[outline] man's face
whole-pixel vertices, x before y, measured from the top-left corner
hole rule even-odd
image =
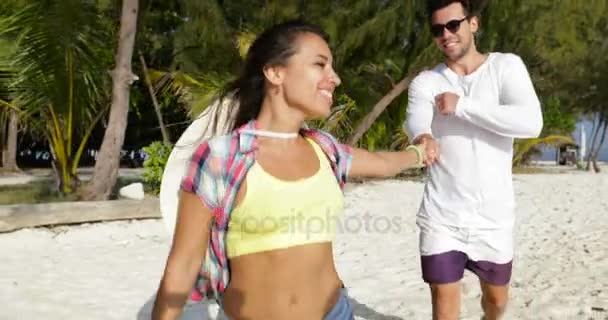
[[[474,39],[473,34],[478,30],[478,22],[476,17],[467,18],[465,11],[461,4],[457,2],[434,12],[431,19],[431,27],[434,40],[439,49],[443,52],[448,59],[453,60],[458,60],[468,53],[472,45]]]

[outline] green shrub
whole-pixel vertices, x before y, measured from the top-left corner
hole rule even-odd
[[[167,162],[173,146],[172,144],[167,144],[159,141],[155,141],[142,149],[147,155],[146,159],[143,164],[144,171],[143,175],[146,186],[149,191],[157,195],[160,191],[160,187],[164,169]]]

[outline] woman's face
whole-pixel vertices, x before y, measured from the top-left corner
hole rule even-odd
[[[329,116],[333,102],[333,95],[335,88],[339,85],[341,81],[333,68],[333,60],[331,52],[325,40],[317,35],[312,33],[306,33],[298,36],[294,45],[296,46],[296,53],[290,57],[282,68],[283,75],[281,83],[282,92],[285,100],[290,107],[296,108],[303,112],[307,119],[323,118]]]

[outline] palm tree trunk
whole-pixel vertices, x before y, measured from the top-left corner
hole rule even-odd
[[[600,173],[600,168],[597,163],[597,158],[604,142],[605,140],[606,132],[608,128],[608,122],[606,121],[606,117],[602,117],[603,128],[600,137],[600,141],[598,145],[594,151],[593,156],[591,161],[592,161],[593,168],[596,173]]]
[[[164,124],[161,111],[157,101],[148,70],[145,60],[142,53],[140,51],[139,55],[140,61],[142,65],[145,81],[156,113],[159,123],[163,140],[166,144],[170,143],[170,137]]]
[[[9,112],[9,118],[7,132],[6,147],[2,154],[3,158],[3,166],[5,170],[12,171],[19,171],[17,164],[17,151],[18,133],[18,129],[19,119],[16,111],[11,109]]]
[[[85,200],[103,200],[108,198],[117,180],[120,161],[120,152],[123,145],[126,131],[128,114],[130,86],[138,78],[132,73],[131,64],[135,40],[138,10],[138,0],[123,0],[120,25],[119,42],[115,68],[112,72],[113,85],[112,90],[112,99],[108,125],[105,132],[104,137],[95,165],[91,181],[84,189],[81,196]]]
[[[587,159],[586,168],[587,171],[591,169],[591,162],[595,145],[600,128],[602,123],[600,118],[599,113],[595,115],[597,120],[593,122],[592,137],[592,142],[591,142],[589,155]]]
[[[349,145],[354,145],[360,140],[367,130],[372,126],[375,121],[391,102],[403,92],[407,89],[412,79],[413,75],[404,78],[398,83],[381,99],[380,99],[372,109],[363,119],[355,129],[354,132],[348,142]]]
[[[56,189],[64,195],[72,193],[72,191],[76,190],[79,184],[78,177],[74,174],[70,173],[68,169],[69,166],[65,157],[58,154],[57,149],[58,144],[56,144],[49,142],[50,149],[51,155],[51,163],[53,171],[55,174]],[[51,141],[50,138],[46,140]]]

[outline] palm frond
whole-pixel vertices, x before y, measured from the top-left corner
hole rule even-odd
[[[228,75],[215,73],[207,73],[196,78],[189,74],[177,71],[173,72],[166,72],[155,70],[150,70],[150,76],[156,91],[160,95],[173,95],[179,97],[180,102],[188,107],[191,119],[197,118],[211,103],[220,94],[222,89],[230,78]]]
[[[400,129],[396,131],[393,135],[392,140],[390,147],[393,150],[397,150],[404,149],[409,143],[409,138],[406,132],[404,131],[400,128]]]
[[[341,61],[346,60],[355,52],[365,47],[368,51],[371,48],[380,48],[389,45],[401,31],[399,28],[399,23],[402,18],[400,14],[402,7],[401,3],[382,10],[374,15],[359,26],[349,32],[341,41],[336,50],[336,59]],[[376,35],[380,32],[384,34],[381,38]]]
[[[70,0],[64,1],[40,2],[31,5],[11,17],[11,25],[16,25],[22,28],[18,34],[16,44],[18,48],[11,60],[11,68],[19,71],[11,85],[12,89],[18,93],[16,97],[20,104],[29,109],[40,110],[50,105],[61,118],[73,111],[73,121],[80,122],[90,120],[91,109],[96,109],[103,93],[104,81],[108,81],[108,75],[103,64],[104,60],[100,48],[106,48],[108,40],[99,24],[100,19],[95,8],[91,3]]]
[[[517,166],[517,165],[521,164],[527,154],[531,152],[535,147],[542,145],[549,145],[556,146],[570,143],[574,143],[574,141],[571,137],[559,135],[552,135],[544,137],[529,139],[525,139],[517,140],[515,144],[515,148],[513,160],[513,165]]]
[[[250,31],[245,30],[238,33],[235,40],[236,44],[236,48],[237,47],[239,51],[239,55],[244,59],[246,55],[249,48],[255,39],[256,35],[256,34]]]
[[[352,131],[353,129],[353,125],[352,116],[357,107],[356,102],[346,94],[341,94],[338,98],[336,105],[333,108],[328,118],[309,122],[308,125],[311,127],[320,129],[329,133],[341,140],[345,141]]]

